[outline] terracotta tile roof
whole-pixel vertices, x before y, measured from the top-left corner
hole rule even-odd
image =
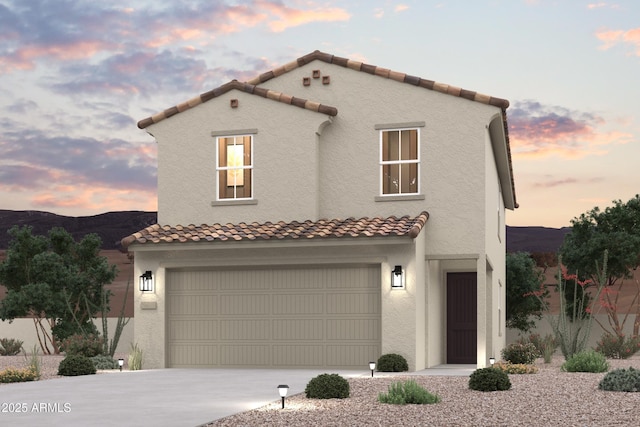
[[[179,243],[200,242],[258,240],[271,240],[322,239],[347,237],[358,238],[392,236],[406,236],[412,238],[417,237],[430,215],[424,210],[417,217],[403,216],[399,218],[393,216],[385,218],[377,217],[370,218],[324,219],[316,221],[307,220],[303,222],[294,221],[290,222],[278,222],[227,224],[172,226],[155,224],[122,239],[122,246],[126,248],[133,244]]]
[[[250,94],[261,96],[265,98],[332,116],[336,116],[338,112],[337,108],[325,105],[312,101],[288,95],[251,84],[232,80],[232,81],[210,91],[204,93],[192,99],[165,110],[152,116],[139,121],[137,125],[141,130],[153,124],[159,122],[174,115],[194,107],[209,100],[222,95],[234,89],[240,90]]]

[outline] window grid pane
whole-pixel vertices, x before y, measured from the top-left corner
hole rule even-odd
[[[419,192],[418,183],[419,171],[418,148],[418,129],[407,129],[405,130],[397,130],[381,131],[381,138],[382,194],[415,194]]]
[[[229,199],[252,198],[252,135],[247,136],[227,137],[221,137],[217,138],[217,144],[218,158],[217,162],[218,178],[218,199]]]

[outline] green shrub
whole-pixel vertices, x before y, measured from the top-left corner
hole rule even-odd
[[[601,338],[597,343],[595,350],[603,354],[608,358],[617,359],[627,359],[636,353],[640,348],[640,337],[633,337],[628,339],[624,336],[618,336],[607,332]]]
[[[130,370],[142,370],[143,350],[138,347],[137,342],[135,345],[131,343],[131,352],[128,358],[128,365]]]
[[[320,374],[310,380],[305,389],[305,394],[307,398],[327,399],[334,398],[340,398],[340,399],[349,397],[350,391],[349,382],[338,374]]]
[[[10,383],[21,382],[34,381],[38,379],[39,377],[35,371],[31,368],[17,369],[11,368],[7,368],[0,372],[0,383]]]
[[[36,344],[34,344],[30,355],[24,354],[25,360],[28,364],[30,369],[35,373],[37,379],[39,379],[41,375],[41,368],[42,360],[39,354],[39,349]]]
[[[515,342],[504,348],[501,353],[503,359],[511,363],[516,364],[532,364],[538,356],[538,352],[534,344],[530,343]]]
[[[80,335],[82,334],[74,334],[63,340],[60,345],[60,350],[64,352],[67,356],[72,355],[82,355],[90,358],[103,353],[103,338],[94,334]]]
[[[508,374],[533,374],[538,372],[538,367],[534,365],[526,364],[514,364],[507,362],[498,362],[493,365],[493,368],[501,370]]]
[[[379,372],[399,372],[408,371],[408,364],[405,358],[398,354],[391,353],[383,355],[378,359],[376,367]]]
[[[94,374],[96,373],[96,368],[90,358],[79,354],[66,356],[60,363],[58,369],[58,375],[67,376],[76,376]]]
[[[2,338],[0,341],[0,356],[11,356],[18,355],[22,349],[23,341],[15,339]]]
[[[628,369],[616,369],[606,374],[604,378],[600,382],[598,387],[600,390],[611,391],[634,392],[640,392],[640,371],[631,367]]]
[[[562,371],[571,372],[585,372],[598,373],[605,372],[609,369],[609,365],[604,355],[593,350],[583,350],[583,351],[576,353],[564,362],[561,368]]]
[[[402,405],[407,404],[431,404],[440,402],[440,398],[437,394],[433,394],[429,392],[413,380],[408,380],[403,383],[399,382],[391,384],[388,388],[388,393],[381,393],[378,395],[378,399],[381,403],[396,404]]]
[[[511,387],[511,383],[507,374],[502,370],[489,367],[487,368],[481,368],[474,371],[471,375],[469,381],[469,388],[473,390],[482,391],[500,391],[509,390]]]
[[[97,370],[108,370],[115,369],[119,368],[118,362],[111,357],[106,355],[98,355],[91,358],[92,361]]]
[[[534,345],[538,354],[538,357],[543,357],[545,363],[550,363],[553,355],[558,346],[558,342],[555,336],[551,334],[546,334],[543,338],[537,333],[529,334],[528,341]]]

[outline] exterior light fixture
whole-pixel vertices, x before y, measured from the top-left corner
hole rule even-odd
[[[369,368],[371,371],[371,377],[375,376],[374,375],[374,371],[376,366],[376,362],[372,361],[370,361],[369,364]]]
[[[495,363],[495,359],[494,357],[490,357],[489,360],[490,365],[493,366]]]
[[[148,270],[147,270],[140,276],[139,281],[139,290],[143,292],[149,292],[153,291],[154,286],[152,272]]]
[[[402,266],[398,265],[396,265],[392,271],[391,274],[391,288],[394,289],[400,289],[404,288],[404,275],[403,271]]]
[[[119,357],[118,362],[119,370],[122,371],[124,363],[124,359],[120,358]]]
[[[287,385],[278,385],[278,388],[279,394],[282,400],[282,409],[284,409],[285,405],[285,398],[288,392],[289,386]]]

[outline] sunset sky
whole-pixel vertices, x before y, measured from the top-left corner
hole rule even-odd
[[[152,137],[136,127],[137,121],[235,79],[246,80],[317,50],[510,100],[508,115],[517,198],[521,208],[507,215],[507,225],[568,226],[571,219],[595,206],[606,207],[615,199],[626,201],[640,191],[640,1],[525,0],[390,1],[274,0],[112,0],[103,2],[74,0],[0,0],[0,209],[48,211],[69,216],[92,215],[114,210],[156,210],[156,145]]]

